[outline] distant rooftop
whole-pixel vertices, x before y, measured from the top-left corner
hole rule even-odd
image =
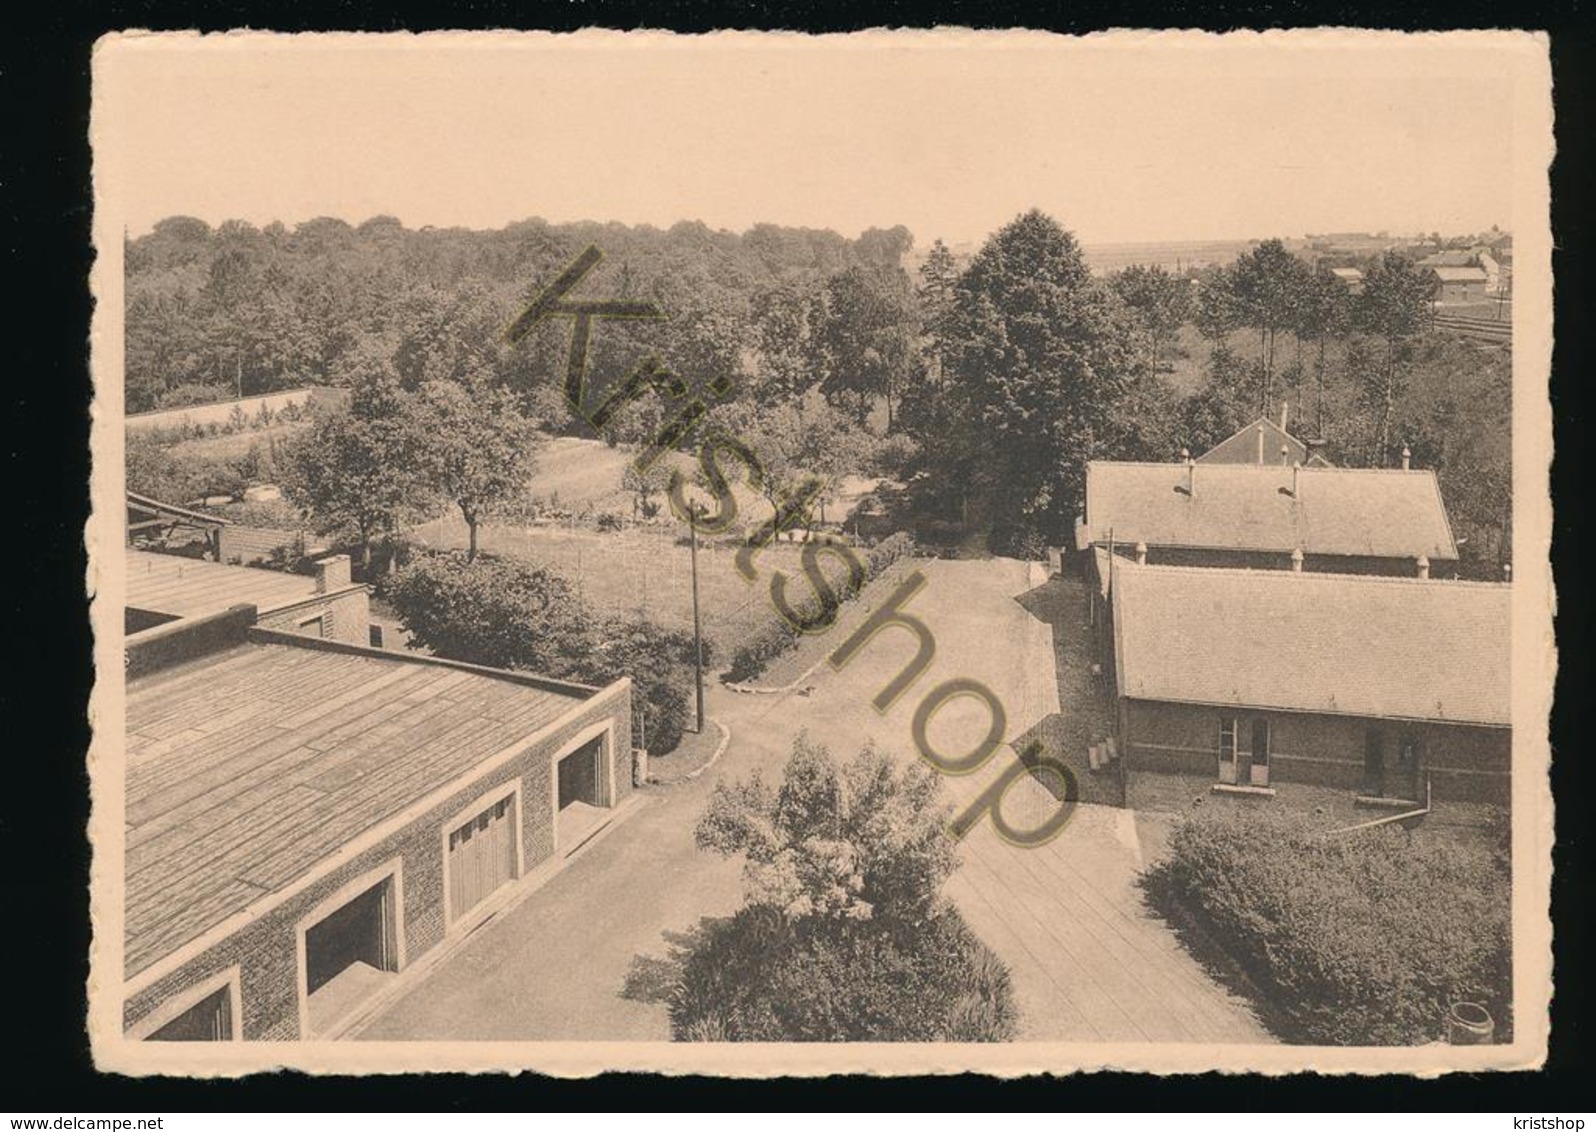
[[[1466,282],[1485,281],[1488,277],[1484,269],[1476,266],[1437,266],[1429,268],[1437,278],[1443,282]]]
[[[1085,525],[1092,541],[1106,541],[1110,534],[1122,546],[1142,542],[1150,546],[1280,552],[1301,548],[1305,554],[1415,558],[1423,554],[1436,562],[1455,560],[1458,554],[1434,472],[1309,466],[1295,469],[1296,496],[1292,496],[1294,468],[1278,465],[1211,463],[1190,465],[1092,461],[1087,468]]]
[[[1509,726],[1511,591],[1509,585],[1282,571],[1185,568],[1115,564],[1113,601],[1117,680],[1121,694],[1130,698],[1382,718]],[[1224,651],[1224,664],[1215,663],[1216,649]]]
[[[290,883],[358,837],[541,729],[596,692],[593,688],[350,646],[331,646],[253,630],[249,641],[128,682],[126,715],[126,975],[130,977]]]
[[[316,578],[260,568],[227,565],[186,557],[126,548],[126,606],[171,617],[192,618],[215,614],[244,602],[265,611],[307,600],[318,593]]]

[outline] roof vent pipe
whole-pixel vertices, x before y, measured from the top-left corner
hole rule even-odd
[[[1265,426],[1261,420],[1256,426],[1256,461],[1259,466],[1265,464]]]
[[[1401,453],[1401,466],[1402,470],[1406,471],[1410,470],[1411,456],[1410,448],[1405,444]]]
[[[1138,542],[1135,548],[1136,561],[1138,565],[1146,566],[1147,558],[1148,549],[1145,542]]]
[[[1428,579],[1430,575],[1430,561],[1426,555],[1421,554],[1417,559],[1417,576],[1421,579]]]
[[[1302,549],[1298,547],[1293,549],[1291,556],[1291,571],[1300,573],[1303,569],[1304,555]]]
[[[1288,423],[1289,401],[1282,401],[1281,405],[1280,424],[1280,428],[1282,432],[1286,432]]]

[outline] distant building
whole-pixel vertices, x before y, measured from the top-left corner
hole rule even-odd
[[[1282,404],[1280,422],[1276,422],[1266,417],[1259,418],[1196,458],[1196,463],[1239,463],[1320,466],[1331,466],[1318,450],[1318,444],[1297,438],[1286,430],[1289,410],[1287,404]]]
[[[459,941],[609,822],[632,793],[630,681],[597,688],[265,629],[247,606],[183,620],[156,640],[144,633],[127,638],[123,1027],[130,1038],[153,1040],[302,1040],[336,1038],[396,991],[407,968]]]
[[[325,552],[325,546],[309,545],[303,531],[247,526],[189,508],[128,491],[126,495],[127,519],[126,532],[129,545],[181,553],[187,550],[201,554],[212,562],[246,565],[271,561],[275,558],[288,560]]]
[[[1435,287],[1434,300],[1438,305],[1460,304],[1483,301],[1488,298],[1487,289],[1488,276],[1485,270],[1478,266],[1433,266],[1428,268]]]
[[[1450,576],[1456,572],[1458,552],[1434,473],[1428,470],[1303,467],[1248,463],[1161,464],[1094,461],[1087,465],[1085,514],[1077,530],[1076,549],[1112,547],[1115,554],[1157,564],[1413,576]]]
[[[125,631],[130,642],[140,642],[145,657],[155,656],[163,639],[172,635],[179,623],[208,618],[245,603],[255,608],[260,626],[304,635],[361,644],[371,643],[369,587],[351,581],[349,557],[341,554],[316,562],[313,576],[209,562],[183,556],[147,552],[130,547],[125,549],[124,594]]]
[[[1345,283],[1354,295],[1362,292],[1365,280],[1363,272],[1355,268],[1345,267],[1337,267],[1329,269],[1331,275]]]
[[[1135,798],[1137,772],[1177,773],[1211,783],[1220,791],[1268,794],[1277,782],[1302,782],[1346,790],[1368,804],[1419,805],[1434,799],[1508,802],[1511,761],[1510,586],[1500,584],[1285,572],[1158,567],[1116,561],[1112,581],[1110,628],[1118,736],[1129,797]]]

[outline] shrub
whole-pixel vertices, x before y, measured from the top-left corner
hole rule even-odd
[[[1245,970],[1264,995],[1263,1014],[1284,1039],[1316,1044],[1414,1045],[1440,1037],[1450,1003],[1462,999],[1482,1003],[1503,1026],[1510,1026],[1511,939],[1508,877],[1497,854],[1390,827],[1328,837],[1295,815],[1239,808],[1201,811],[1188,817],[1172,836],[1170,855],[1148,872],[1145,882],[1150,901],[1170,914],[1191,913],[1217,948]]]
[[[380,596],[392,605],[416,643],[443,657],[489,666],[528,670],[552,677],[599,685],[626,675],[633,679],[634,737],[645,738],[651,754],[665,754],[679,744],[689,715],[693,657],[691,635],[646,621],[599,618],[563,576],[517,560],[481,555],[472,563],[462,554],[421,554],[381,583]]]
[[[752,632],[733,654],[727,677],[732,682],[745,681],[759,676],[773,660],[796,646],[803,635],[784,619],[777,619]],[[893,564],[915,553],[917,545],[907,532],[896,532],[866,550],[864,557],[867,581],[881,577]],[[822,612],[817,601],[797,601],[798,612],[807,619]],[[845,591],[839,595],[843,601],[854,599],[860,591]]]
[[[673,1033],[678,1040],[760,1041],[1004,1041],[1013,1039],[1018,1017],[1006,968],[968,929],[956,910],[946,906],[916,928],[891,930],[869,921],[812,920],[792,926],[766,908],[748,907],[709,928],[701,944],[688,956],[669,1007]]]
[[[958,862],[947,834],[939,776],[915,762],[900,769],[893,759],[868,745],[844,766],[800,734],[778,785],[768,787],[757,773],[746,782],[718,784],[694,834],[698,846],[726,855],[745,854],[743,909],[727,919],[710,923],[688,950],[670,1003],[673,1034],[684,1040],[804,1041],[995,1041],[1013,1038],[1017,1015],[1005,966],[977,940],[938,892]]]
[[[910,437],[903,433],[894,433],[879,439],[872,453],[872,472],[883,477],[900,481],[906,480],[913,474],[914,466],[920,452],[920,446]]]

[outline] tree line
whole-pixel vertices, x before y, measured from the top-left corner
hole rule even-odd
[[[905,265],[914,243],[906,228],[874,229],[851,241],[833,232],[759,225],[739,235],[685,222],[667,229],[528,221],[491,232],[405,228],[389,217],[354,226],[324,218],[289,229],[171,218],[128,245],[128,408],[308,384],[385,388],[424,403],[434,423],[418,427],[376,393],[358,395],[350,420],[317,427],[328,468],[304,458],[298,490],[362,538],[393,529],[417,499],[450,499],[473,528],[491,499],[476,497],[471,454],[482,440],[423,457],[421,441],[473,428],[473,405],[549,432],[593,435],[560,395],[570,326],[550,319],[512,348],[503,331],[539,289],[591,244],[605,257],[583,288],[588,298],[653,300],[666,318],[596,326],[588,362],[592,388],[612,388],[650,355],[699,384],[726,376],[733,391],[702,424],[748,442],[766,466],[821,474],[878,473],[903,482],[900,519],[924,538],[1019,554],[1066,542],[1082,504],[1085,462],[1098,458],[1167,460],[1206,449],[1288,398],[1312,402],[1311,426],[1337,464],[1390,466],[1403,446],[1440,473],[1456,518],[1503,554],[1508,521],[1507,459],[1509,368],[1505,354],[1429,332],[1429,281],[1400,253],[1367,261],[1361,295],[1270,239],[1225,267],[1178,274],[1147,266],[1094,277],[1074,236],[1054,219],[1034,210],[998,230],[965,262],[937,240],[912,275]],[[605,426],[606,440],[637,444],[656,434],[669,407],[653,396],[633,403]],[[340,446],[386,458],[363,479],[337,466]]]

